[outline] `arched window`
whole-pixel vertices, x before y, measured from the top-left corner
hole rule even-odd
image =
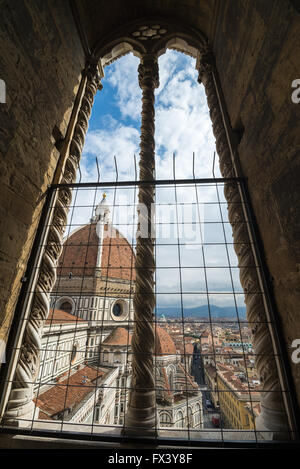
[[[100,417],[100,407],[98,406],[95,407],[94,417],[94,421],[97,422],[99,421]]]
[[[72,310],[72,304],[68,301],[64,301],[60,306],[60,308],[61,310],[70,314],[71,314]]]
[[[192,409],[189,405],[188,410],[186,421],[186,425],[189,428],[193,428],[194,426],[194,421]]]
[[[60,308],[61,310],[66,312],[67,313],[71,313],[72,309],[72,306],[70,302],[68,301],[64,301],[60,306]]]
[[[184,418],[183,413],[182,411],[178,411],[176,417],[176,426],[179,428],[183,428],[184,426]]]
[[[201,422],[201,408],[199,403],[198,402],[195,406],[195,423],[197,423],[197,424]]]
[[[171,369],[168,374],[168,378],[170,389],[173,393],[175,391],[174,386],[174,373],[173,369]]]
[[[110,415],[108,410],[105,417],[105,424],[109,424],[110,422]]]
[[[75,362],[78,357],[78,343],[77,343],[73,345],[70,359],[71,364],[75,363]]]
[[[116,351],[114,354],[114,363],[121,363],[122,359],[122,355],[120,351]]]
[[[167,424],[167,426],[171,424],[171,418],[169,414],[165,412],[162,412],[160,415],[160,422],[162,426],[166,426]]]

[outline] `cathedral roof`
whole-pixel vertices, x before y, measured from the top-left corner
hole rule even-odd
[[[68,276],[71,272],[72,275],[81,277],[94,276],[97,271],[97,265],[99,238],[97,234],[97,223],[93,222],[76,230],[65,240],[62,253],[59,260],[58,267],[58,275],[63,276]],[[131,246],[125,237],[116,229],[107,223],[104,227],[104,235],[101,260],[101,276],[129,281],[135,279],[135,256]]]
[[[168,332],[164,329],[159,326],[155,325],[155,351],[156,355],[176,355],[176,348],[173,340]]]
[[[166,330],[156,325],[155,330],[155,355],[176,355],[176,348],[174,343],[171,337]],[[103,342],[103,345],[120,346],[124,346],[131,345],[132,335],[128,330],[122,327],[116,327],[112,332]]]
[[[59,413],[67,409],[73,410],[86,396],[92,392],[96,385],[96,380],[105,375],[105,372],[89,366],[81,367],[81,368],[73,374],[68,373],[65,379],[60,382],[46,391],[40,394],[36,400],[36,405],[40,408],[39,418],[48,419],[52,419]]]
[[[71,324],[79,322],[85,322],[84,320],[74,315],[58,309],[50,309],[50,311],[46,321],[46,325],[50,325],[49,324],[53,325],[67,323]]]
[[[126,346],[131,344],[132,333],[131,335],[128,331],[128,330],[122,327],[116,327],[112,332],[103,342],[103,345],[120,346]]]

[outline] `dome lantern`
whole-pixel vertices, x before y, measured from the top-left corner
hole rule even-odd
[[[109,222],[109,218],[110,210],[108,205],[107,204],[106,193],[103,193],[101,202],[100,202],[96,208],[95,212],[95,216],[93,221],[105,223],[107,223]]]

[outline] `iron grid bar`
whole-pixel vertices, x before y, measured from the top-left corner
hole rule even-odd
[[[99,182],[77,183],[67,184],[69,183],[55,184],[48,187],[53,189],[66,188],[82,188],[106,187],[125,186],[154,185],[154,186],[163,185],[169,185],[192,184],[202,184],[209,183],[207,184],[220,183],[241,182],[245,181],[245,178],[236,177],[238,178],[209,178],[187,179],[176,179],[141,181],[119,181],[119,180],[111,182]]]
[[[154,446],[184,446],[189,449],[198,448],[220,448],[255,449],[259,450],[264,449],[278,449],[291,448],[299,449],[299,442],[291,440],[283,441],[252,441],[254,442],[239,440],[199,440],[195,439],[187,440],[184,438],[161,437],[159,436],[155,438],[144,436],[137,437],[127,436],[100,435],[90,434],[86,434],[79,432],[58,432],[54,430],[37,430],[22,428],[6,427],[2,427],[0,433],[7,434],[30,436],[34,437],[57,438],[62,440],[93,441],[112,443],[131,443],[144,444]],[[228,430],[229,433],[234,430]]]
[[[268,322],[277,325],[271,329],[275,337],[276,353],[280,358],[280,370],[283,376],[283,380],[286,385],[289,392],[285,394],[288,401],[290,415],[293,421],[294,432],[298,441],[300,438],[300,431],[299,427],[300,419],[300,410],[296,395],[296,389],[292,375],[291,368],[285,341],[280,316],[274,298],[271,277],[264,255],[264,249],[255,215],[252,205],[248,188],[244,180],[240,185],[242,196],[242,201],[245,207],[249,223],[249,227],[254,241],[253,245],[256,253],[262,276],[263,289],[265,293],[265,297],[268,305],[269,318]]]
[[[271,321],[277,325],[274,331],[278,344],[278,354],[283,362],[283,370],[288,388],[295,420],[297,421],[298,410],[294,392],[294,387],[288,359],[280,326],[279,318],[272,295],[272,290],[268,270],[262,255],[263,251],[258,229],[251,205],[246,183],[244,178],[209,178],[207,179],[191,179],[147,181],[123,181],[88,183],[58,184],[49,186],[45,194],[47,198],[43,208],[43,212],[27,270],[26,277],[29,278],[37,251],[42,246],[40,233],[42,233],[47,211],[51,206],[51,200],[55,191],[61,188],[87,188],[129,186],[138,186],[143,184],[160,185],[166,185],[199,184],[211,184],[232,182],[239,183],[243,195],[242,202],[246,209],[251,232],[253,236],[255,250],[258,257],[263,279],[264,289],[270,311]],[[158,437],[154,439],[143,436],[139,438],[81,434],[80,432],[70,433],[40,430],[1,427],[0,433],[22,434],[36,436],[57,436],[62,439],[70,439],[118,442],[142,442],[160,445],[167,444],[177,446],[184,444],[191,447],[201,447],[205,446],[218,447],[248,447],[253,448],[260,447],[277,448],[281,444],[293,448],[297,443],[296,441],[280,442],[273,443],[264,441],[247,442],[241,441],[226,441],[206,440],[166,438]],[[15,315],[11,329],[7,346],[8,351],[14,349],[13,344],[16,339],[14,332],[19,318]],[[19,299],[19,305],[23,302],[27,295],[26,287],[27,281],[25,281]],[[4,365],[1,370],[2,378],[6,374]],[[6,379],[1,378],[1,387]],[[298,437],[297,430],[292,432]],[[223,244],[227,245],[226,240]]]

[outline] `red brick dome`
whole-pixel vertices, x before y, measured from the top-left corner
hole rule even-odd
[[[132,335],[127,329],[120,327],[116,327],[112,332],[103,342],[103,345],[120,346],[127,346],[131,344]]]
[[[168,332],[164,329],[159,326],[155,325],[155,354],[160,356],[161,355],[176,355],[176,347],[173,340]]]
[[[99,239],[96,230],[97,223],[90,223],[73,232],[64,242],[63,250],[58,263],[58,275],[63,276],[69,276],[70,272],[74,276],[90,277],[95,275],[98,270],[97,266]],[[104,227],[104,237],[102,249],[101,265],[100,276],[125,280],[135,280],[135,256],[132,248],[126,238],[121,235],[119,231],[106,223]],[[110,230],[107,236],[108,229]]]
[[[166,330],[158,326],[155,326],[155,355],[161,356],[164,355],[176,355],[176,348],[174,343],[171,337]],[[104,340],[103,345],[109,345],[113,346],[117,345],[122,346],[126,346],[131,345],[132,337],[132,333],[128,332],[125,328],[118,327]]]

